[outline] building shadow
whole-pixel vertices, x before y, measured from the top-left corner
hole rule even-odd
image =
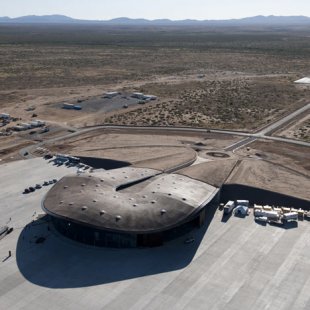
[[[130,162],[124,161],[115,160],[104,158],[89,157],[85,157],[79,156],[81,163],[88,165],[96,169],[102,169],[109,170],[121,168],[130,166],[131,164]]]
[[[291,229],[299,228],[298,227],[298,223],[297,221],[293,221],[291,222],[284,223],[280,222],[281,223],[274,222],[270,222],[269,225],[272,226],[277,227],[288,230]]]
[[[230,212],[227,214],[225,214],[224,211],[222,217],[221,222],[225,223],[229,221],[228,220],[232,217],[232,214],[234,213]]]
[[[160,247],[152,248],[117,249],[93,247],[78,243],[66,238],[55,231],[47,217],[29,224],[24,228],[19,237],[16,252],[17,265],[22,275],[29,281],[37,285],[50,288],[72,288],[93,286],[174,271],[183,269],[190,264],[213,218],[216,208],[208,208],[205,225],[169,242]],[[190,243],[185,242],[189,237],[195,240]],[[37,242],[39,238],[45,242]]]
[[[265,226],[263,227],[267,226],[267,222],[265,221],[260,221],[255,219],[255,223],[261,226]]]

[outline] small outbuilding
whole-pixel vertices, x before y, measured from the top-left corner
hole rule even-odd
[[[0,115],[0,119],[2,119],[7,120],[11,118],[10,115],[10,114],[5,113],[1,113]]]
[[[310,77],[305,77],[300,79],[295,81],[294,83],[299,84],[310,84]]]
[[[109,98],[110,99],[118,95],[119,95],[119,93],[114,91],[113,92],[109,92],[105,93],[104,98]]]

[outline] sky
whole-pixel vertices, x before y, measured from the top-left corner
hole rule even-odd
[[[29,15],[42,15],[59,14],[81,19],[105,20],[120,17],[140,18],[153,19],[167,18],[175,20],[184,19],[222,19],[239,18],[260,15],[299,15],[310,16],[310,0],[0,0],[0,16],[4,16],[15,17]]]

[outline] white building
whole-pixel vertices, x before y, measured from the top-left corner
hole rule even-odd
[[[305,77],[301,79],[295,81],[294,83],[299,84],[310,84],[310,77]]]

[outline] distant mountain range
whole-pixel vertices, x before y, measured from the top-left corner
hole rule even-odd
[[[0,23],[13,24],[92,24],[115,25],[157,25],[161,26],[168,25],[198,25],[263,25],[305,25],[310,24],[310,17],[302,16],[258,16],[239,19],[217,20],[193,20],[189,19],[185,20],[179,20],[175,21],[167,19],[158,19],[154,20],[140,19],[134,19],[123,17],[107,20],[84,20],[76,19],[62,15],[48,15],[42,16],[31,15],[14,18],[4,17],[0,17]]]

